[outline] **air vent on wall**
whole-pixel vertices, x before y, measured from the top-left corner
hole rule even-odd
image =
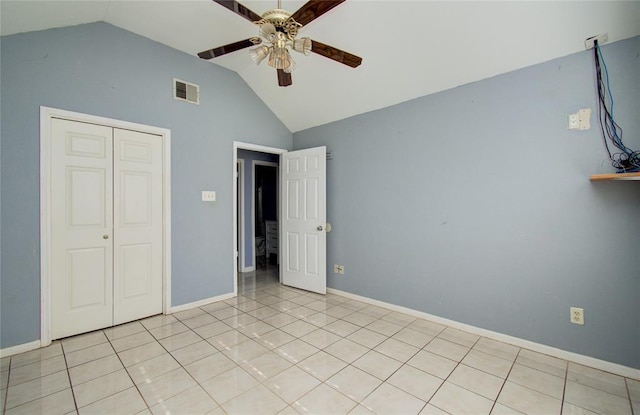
[[[196,104],[199,104],[199,86],[194,84],[179,80],[174,78],[174,98]]]

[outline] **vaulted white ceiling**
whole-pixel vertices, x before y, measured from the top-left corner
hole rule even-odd
[[[293,86],[278,88],[275,70],[263,63],[257,67],[249,57],[246,49],[213,59],[212,63],[236,71],[292,132],[334,121],[584,50],[584,40],[592,35],[607,33],[610,42],[640,35],[640,1],[497,1],[432,1],[348,0],[301,29],[300,34],[363,57],[362,66],[353,69],[313,53],[308,56],[293,54],[298,67],[293,74]],[[155,1],[151,0],[71,1],[1,0],[1,34],[5,35],[99,21],[104,21],[195,56],[197,52],[248,38],[257,35],[257,27],[210,0]],[[277,0],[240,1],[259,15],[277,6]],[[304,4],[304,0],[283,0],[281,7],[293,12]]]

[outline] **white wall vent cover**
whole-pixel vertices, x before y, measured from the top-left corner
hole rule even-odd
[[[194,84],[179,80],[174,78],[174,89],[174,98],[196,104],[199,104],[199,86]]]

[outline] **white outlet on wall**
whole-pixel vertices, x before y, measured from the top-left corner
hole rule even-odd
[[[600,34],[586,39],[584,43],[585,44],[585,48],[586,50],[591,49],[595,47],[595,41],[597,41],[599,46],[600,45],[607,42],[608,42],[608,33],[603,33],[605,34]]]
[[[577,129],[582,130],[586,130],[590,129],[590,124],[591,108],[581,109],[576,113],[568,115],[568,129],[572,130]]]
[[[578,113],[573,113],[575,114],[570,114],[568,117],[568,128],[571,129],[578,129],[579,127],[579,117]]]
[[[344,275],[344,266],[342,265],[334,264],[333,269],[333,271],[334,273]]]
[[[201,194],[202,201],[208,202],[212,202],[216,201],[216,192],[214,191],[202,191]]]
[[[584,325],[584,312],[583,308],[574,307],[570,307],[570,319],[571,323],[580,325]]]

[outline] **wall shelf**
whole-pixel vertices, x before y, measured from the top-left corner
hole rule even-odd
[[[599,174],[595,174],[590,176],[590,181],[600,181],[623,180],[640,180],[640,172],[633,173],[621,173]]]

